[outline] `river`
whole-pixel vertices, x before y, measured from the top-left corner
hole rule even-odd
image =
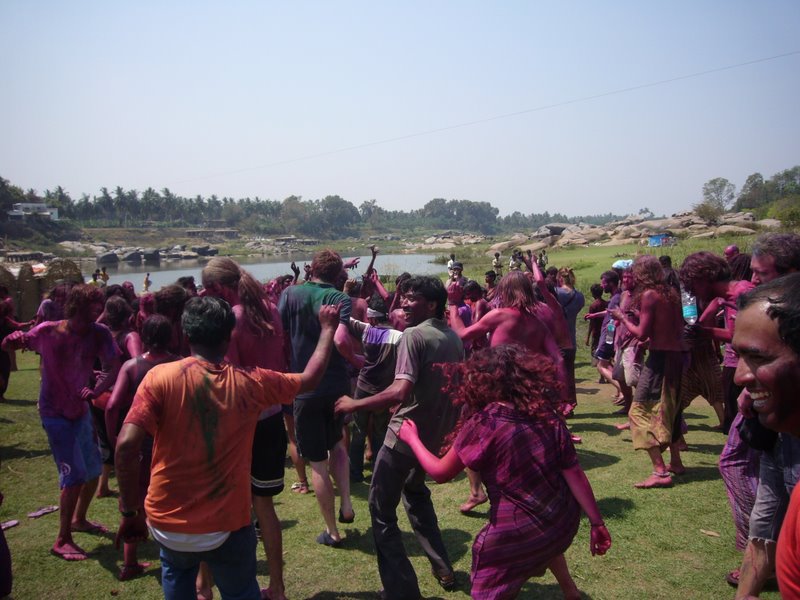
[[[107,266],[107,272],[110,276],[108,284],[120,284],[127,280],[133,282],[137,292],[141,291],[145,274],[150,272],[151,292],[173,283],[181,276],[194,276],[197,283],[201,281],[200,275],[206,260],[173,260],[162,261],[160,265],[119,263],[118,265]],[[431,262],[438,256],[430,254],[378,254],[374,268],[382,275],[398,275],[404,271],[419,275],[440,275],[446,273],[446,265]],[[290,264],[293,259],[302,270],[304,263],[310,263],[312,255],[296,254],[289,257],[238,257],[234,259],[243,266],[258,280],[264,282],[283,274],[291,274]],[[91,261],[82,261],[80,266],[87,280],[97,266]],[[361,256],[359,266],[355,269],[355,273],[363,273],[369,263],[370,256]]]

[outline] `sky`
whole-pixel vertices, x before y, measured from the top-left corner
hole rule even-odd
[[[749,174],[760,172],[766,178],[800,163],[800,1],[788,1],[558,2],[519,1],[359,2],[186,1],[68,2],[5,0],[0,3],[0,119],[0,176],[23,188],[42,192],[60,185],[74,198],[99,194],[102,187],[131,189],[168,188],[175,194],[280,200],[294,194],[310,200],[336,194],[357,205],[372,198],[386,210],[416,210],[435,197],[490,202],[501,214],[559,212],[568,216],[635,213],[645,207],[661,215],[686,210],[702,199],[702,185],[712,178],[725,177],[740,189]]]

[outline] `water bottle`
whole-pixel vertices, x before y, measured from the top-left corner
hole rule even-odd
[[[682,315],[685,321],[688,325],[693,325],[697,322],[698,316],[698,311],[695,297],[685,289],[681,288]]]
[[[606,334],[605,343],[609,345],[613,345],[614,341],[615,333],[615,323],[613,318],[610,318],[607,326],[607,330]]]

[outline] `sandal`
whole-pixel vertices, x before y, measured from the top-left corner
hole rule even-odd
[[[295,493],[303,494],[307,494],[309,491],[308,480],[299,481],[292,484],[290,489]]]
[[[440,574],[434,569],[432,569],[432,574],[441,587],[446,591],[451,591],[455,589],[457,585],[455,574],[452,570],[444,574]]]

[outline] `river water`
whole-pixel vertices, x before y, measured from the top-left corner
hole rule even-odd
[[[145,274],[150,272],[151,292],[173,283],[181,276],[194,276],[197,283],[201,282],[201,272],[205,262],[204,260],[183,260],[161,261],[161,265],[121,263],[107,267],[107,272],[110,276],[108,284],[120,284],[127,280],[133,282],[137,292],[141,291]],[[446,273],[446,265],[431,263],[437,256],[430,254],[379,254],[374,267],[380,275],[398,275],[405,271],[418,275],[440,275]],[[301,278],[304,263],[310,263],[312,255],[294,254],[290,257],[240,257],[234,258],[258,280],[264,282],[283,274],[291,274],[290,264],[293,259],[301,269]],[[88,281],[96,266],[93,260],[81,262],[80,266]],[[363,273],[369,263],[370,256],[361,256],[359,265],[354,272],[359,274]]]

